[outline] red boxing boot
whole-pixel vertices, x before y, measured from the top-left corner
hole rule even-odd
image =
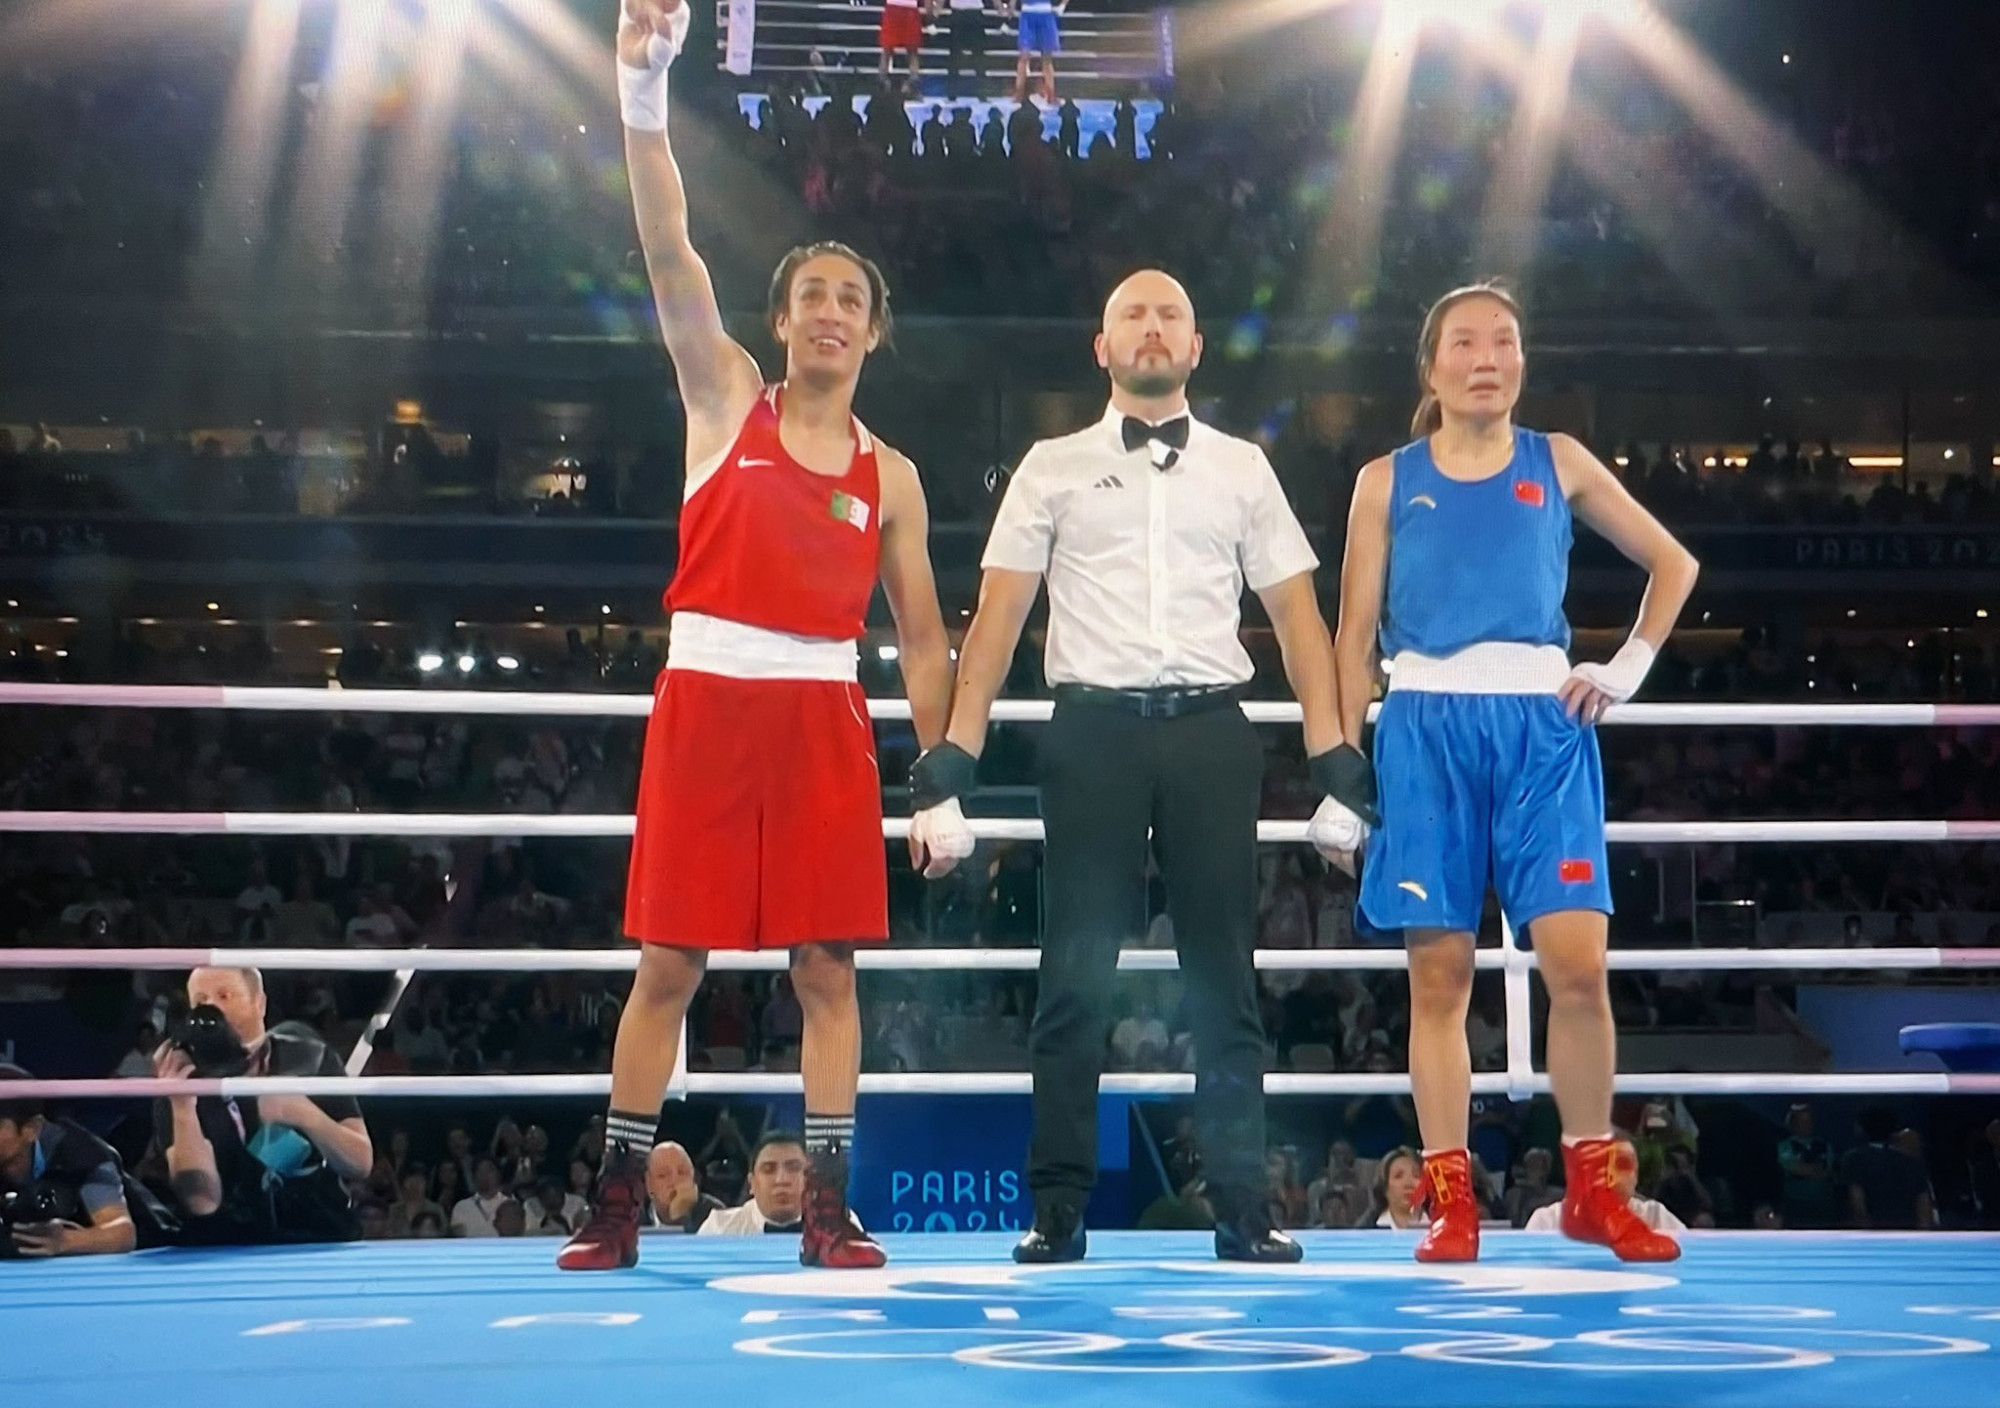
[[[871,1269],[886,1265],[886,1253],[861,1227],[846,1204],[847,1170],[845,1158],[838,1155],[815,1156],[808,1171],[803,1206],[803,1224],[800,1257],[801,1265],[834,1269]]]
[[[1679,1243],[1666,1234],[1651,1229],[1633,1210],[1629,1201],[1636,1178],[1636,1158],[1621,1142],[1607,1138],[1562,1145],[1567,1187],[1561,1213],[1561,1230],[1572,1239],[1609,1246],[1622,1262],[1666,1262],[1680,1257]]]
[[[1468,1149],[1461,1148],[1425,1155],[1422,1183],[1412,1202],[1413,1208],[1428,1205],[1432,1220],[1428,1231],[1416,1249],[1416,1259],[1421,1262],[1469,1262],[1478,1259],[1480,1206],[1473,1192],[1471,1162]]]
[[[599,1271],[635,1267],[639,1258],[639,1229],[646,1198],[643,1163],[624,1147],[614,1145],[606,1149],[592,1216],[568,1241],[557,1256],[558,1269],[570,1271]]]

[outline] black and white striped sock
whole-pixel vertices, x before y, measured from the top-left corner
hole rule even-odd
[[[643,1163],[654,1146],[658,1121],[657,1116],[613,1109],[608,1112],[606,1127],[606,1142],[607,1154],[619,1145]]]
[[[819,1115],[808,1112],[805,1117],[804,1134],[807,1153],[814,1158],[823,1154],[845,1159],[853,1141],[855,1122],[854,1114],[836,1115]]]

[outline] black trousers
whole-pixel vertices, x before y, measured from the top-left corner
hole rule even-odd
[[[981,10],[955,10],[948,12],[948,77],[956,80],[963,72],[971,85],[966,91],[975,96],[980,83],[987,40],[987,25],[985,13]]]
[[[1027,1176],[1038,1208],[1065,1201],[1080,1209],[1096,1179],[1098,1096],[1116,990],[1118,949],[1144,931],[1149,826],[1163,877],[1192,1022],[1197,1062],[1196,1110],[1210,1187],[1221,1216],[1264,1183],[1264,1046],[1254,962],[1257,827],[1264,757],[1257,733],[1236,704],[1170,720],[1059,699],[1037,746],[1041,809],[1046,829],[1045,908],[1038,1001],[1030,1038],[1034,1125]]]

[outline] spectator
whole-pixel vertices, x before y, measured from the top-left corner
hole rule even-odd
[[[1862,1110],[1855,1121],[1864,1143],[1848,1151],[1840,1165],[1841,1180],[1848,1188],[1848,1224],[1856,1229],[1925,1230],[1935,1227],[1935,1213],[1927,1171],[1919,1160],[1891,1145],[1898,1126],[1894,1114],[1881,1106],[1870,1106]]]
[[[1323,1172],[1308,1186],[1306,1203],[1312,1227],[1352,1229],[1360,1223],[1369,1206],[1369,1192],[1362,1186],[1354,1146],[1344,1138],[1330,1142]]]
[[[275,913],[284,896],[270,881],[264,856],[259,853],[252,857],[250,879],[236,897],[235,907],[240,925],[252,916]]]
[[[1215,1224],[1214,1211],[1206,1196],[1206,1182],[1197,1174],[1183,1180],[1176,1189],[1157,1198],[1141,1213],[1136,1225],[1141,1230],[1169,1231],[1178,1230],[1212,1230]]]
[[[427,1214],[435,1214],[442,1222],[444,1210],[428,1196],[429,1172],[422,1164],[413,1163],[406,1166],[400,1179],[398,1199],[387,1209],[387,1236],[399,1238],[413,1236],[416,1219]]]
[[[1552,1185],[1554,1158],[1547,1149],[1536,1147],[1525,1151],[1510,1188],[1505,1192],[1504,1205],[1509,1224],[1516,1229],[1525,1228],[1534,1213],[1545,1207],[1560,1203],[1564,1191]]]
[[[1897,1130],[1890,1142],[1892,1148],[1905,1154],[1926,1170],[1926,1180],[1924,1193],[1925,1205],[1929,1210],[1929,1220],[1920,1223],[1920,1230],[1937,1230],[1939,1225],[1935,1190],[1928,1178],[1928,1168],[1921,1135],[1913,1129],[1905,1127]]]
[[[417,1239],[442,1238],[446,1235],[445,1222],[441,1215],[434,1211],[426,1211],[412,1221],[410,1236]]]
[[[648,1159],[647,1188],[651,1205],[651,1218],[655,1225],[691,1233],[698,1231],[711,1214],[724,1210],[725,1205],[718,1199],[702,1191],[697,1183],[692,1161],[684,1147],[676,1142],[669,1141],[655,1146]]]
[[[372,1143],[358,1107],[351,1098],[264,1095],[252,1102],[189,1096],[164,1097],[154,1102],[154,1135],[164,1153],[186,1240],[207,1243],[351,1240],[359,1235],[358,1221],[342,1179],[362,1179],[373,1167]],[[155,1075],[170,1080],[202,1075],[340,1076],[341,1062],[316,1034],[294,1022],[266,1028],[267,1000],[261,973],[251,968],[200,968],[191,973],[187,983],[188,1023],[155,1054]]]
[[[1380,1161],[1371,1205],[1357,1226],[1402,1229],[1420,1229],[1428,1226],[1428,1217],[1414,1205],[1421,1181],[1421,1157],[1417,1150],[1404,1145],[1391,1151]]]
[[[341,929],[333,908],[317,897],[310,867],[300,864],[295,877],[292,898],[276,905],[271,927],[271,943],[284,947],[316,947],[331,946],[340,940]]]
[[[1114,1027],[1110,1039],[1116,1069],[1128,1071],[1158,1070],[1163,1068],[1169,1050],[1170,1036],[1166,1023],[1144,997],[1136,995],[1121,996],[1124,1014]]]
[[[137,1246],[136,1226],[127,1200],[124,1170],[115,1150],[70,1120],[48,1120],[41,1099],[7,1098],[7,1083],[32,1079],[26,1069],[0,1063],[0,1195],[14,1204],[7,1234],[12,1244],[0,1253],[31,1258],[129,1252]]]
[[[1658,1201],[1642,1196],[1638,1193],[1638,1155],[1630,1140],[1621,1139],[1623,1154],[1613,1165],[1621,1191],[1640,1220],[1655,1231],[1676,1234],[1688,1230],[1681,1219]],[[1561,1227],[1561,1206],[1560,1202],[1547,1205],[1534,1212],[1527,1220],[1526,1230],[1533,1232],[1559,1231]]]
[[[493,1235],[501,1237],[521,1237],[527,1235],[527,1224],[524,1209],[520,1203],[511,1198],[503,1198],[492,1214]]]
[[[1656,1189],[1657,1200],[1686,1226],[1712,1228],[1716,1226],[1714,1200],[1695,1168],[1694,1154],[1683,1145],[1675,1144],[1666,1150],[1667,1167]]]
[[[741,1206],[711,1212],[696,1230],[697,1235],[729,1236],[762,1233],[798,1233],[801,1225],[806,1165],[806,1154],[802,1138],[793,1132],[778,1131],[766,1133],[753,1149],[750,1167],[750,1199]]]
[[[459,1196],[472,1186],[474,1169],[471,1137],[468,1129],[462,1123],[449,1127],[446,1136],[446,1154],[443,1164],[450,1166],[452,1178]],[[446,1169],[441,1166],[439,1172],[442,1178]]]
[[[1786,1121],[1787,1135],[1779,1144],[1777,1158],[1784,1179],[1780,1205],[1786,1227],[1816,1229],[1834,1227],[1841,1212],[1841,1191],[1837,1181],[1835,1152],[1829,1143],[1815,1134],[1813,1109],[1806,1102],[1797,1102],[1789,1108]]]
[[[2000,1230],[2000,1118],[1987,1122],[1983,1130],[1969,1141],[1969,1182],[1982,1227]]]
[[[481,1155],[474,1163],[474,1192],[457,1202],[451,1211],[450,1224],[451,1234],[456,1237],[493,1237],[501,1235],[495,1217],[503,1204],[511,1202],[503,1188],[499,1162],[490,1155]]]
[[[1295,1159],[1289,1150],[1274,1147],[1267,1150],[1265,1161],[1267,1211],[1272,1227],[1296,1229],[1308,1225],[1307,1191],[1299,1182]]]
[[[565,1191],[562,1181],[554,1176],[544,1176],[537,1182],[535,1194],[522,1205],[527,1221],[527,1236],[551,1235],[567,1236],[580,1228],[589,1216],[589,1205],[583,1197]]]
[[[133,1046],[120,1060],[112,1073],[115,1078],[149,1078],[153,1073],[153,1054],[159,1043],[158,1030],[149,1022],[141,1022],[136,1029]]]
[[[442,1029],[432,1024],[421,1008],[412,1007],[403,1017],[395,1034],[395,1050],[408,1063],[411,1070],[422,1073],[436,1073],[448,1069],[450,1049]]]

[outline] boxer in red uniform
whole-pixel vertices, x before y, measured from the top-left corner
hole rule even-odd
[[[890,331],[887,292],[876,266],[842,245],[794,249],[779,266],[769,290],[770,328],[787,356],[784,382],[766,388],[754,359],[725,333],[706,266],[689,243],[686,192],[666,139],[666,77],[690,22],[682,0],[624,0],[617,48],[626,151],[637,221],[661,325],[687,413],[687,474],[678,568],[666,600],[672,615],[670,648],[646,735],[624,927],[644,947],[616,1038],[606,1148],[593,1217],[560,1252],[562,1269],[603,1270],[636,1264],[646,1165],[685,1014],[712,949],[786,948],[804,1019],[802,1059],[809,1169],[800,1260],[823,1267],[879,1267],[885,1256],[847,1212],[846,1186],[861,1038],[852,947],[888,937],[880,788],[867,703],[856,681],[856,645],[878,577],[895,619],[915,729],[925,747],[939,741],[948,715],[952,665],[928,556],[926,500],[912,462],[870,435],[850,409],[863,361]],[[929,817],[912,827],[912,860],[938,875],[971,847],[961,820],[942,838]]]

